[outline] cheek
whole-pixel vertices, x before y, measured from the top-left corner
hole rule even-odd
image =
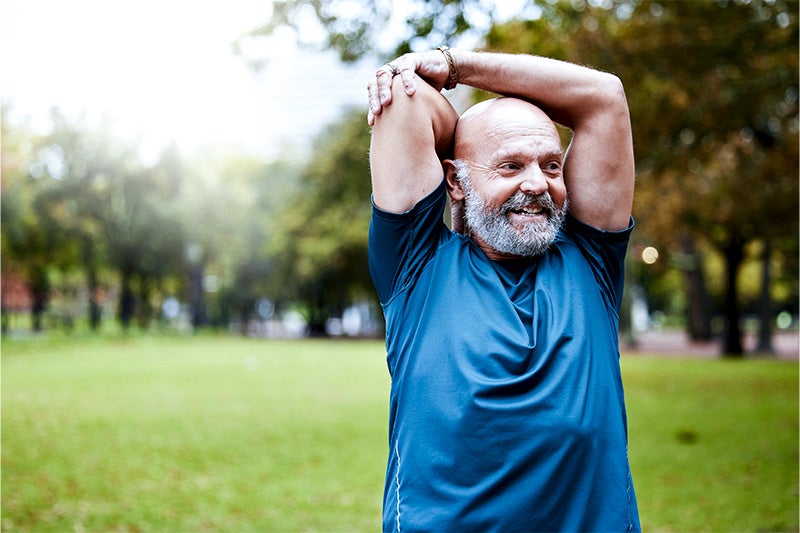
[[[549,192],[555,204],[560,207],[563,206],[567,196],[567,193],[565,185],[562,180],[557,182],[551,182],[549,188]]]
[[[479,189],[475,189],[475,193],[480,196],[486,207],[492,209],[498,209],[512,196],[517,192],[517,188],[507,180],[496,179],[486,183]]]

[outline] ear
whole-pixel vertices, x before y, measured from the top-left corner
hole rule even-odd
[[[454,162],[449,159],[445,159],[442,163],[447,183],[447,188],[452,202],[461,202],[465,199],[465,194],[457,177],[457,171]]]

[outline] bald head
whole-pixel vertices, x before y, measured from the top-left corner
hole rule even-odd
[[[454,144],[455,158],[460,159],[469,159],[475,155],[475,151],[490,142],[499,140],[510,132],[533,129],[543,135],[552,136],[559,140],[558,131],[551,119],[541,109],[530,103],[516,98],[504,97],[481,102],[473,106],[463,113],[459,119],[456,127]]]

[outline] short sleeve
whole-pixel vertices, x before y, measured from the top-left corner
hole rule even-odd
[[[566,224],[566,231],[572,237],[583,254],[590,263],[596,279],[612,307],[618,312],[621,306],[624,280],[624,261],[631,233],[635,224],[631,217],[628,228],[620,231],[605,231],[597,229],[568,216]]]

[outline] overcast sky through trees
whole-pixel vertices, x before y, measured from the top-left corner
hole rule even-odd
[[[350,67],[339,64],[335,54],[297,50],[289,35],[249,42],[244,55],[267,59],[260,71],[250,67],[245,56],[233,54],[233,44],[240,35],[264,22],[269,14],[268,0],[227,0],[223,2],[193,2],[189,0],[124,0],[112,2],[101,0],[0,0],[0,44],[2,51],[2,100],[12,104],[12,117],[29,116],[38,128],[47,128],[48,109],[56,105],[72,117],[85,113],[92,124],[105,113],[114,120],[117,134],[143,138],[143,146],[154,151],[174,138],[183,149],[195,150],[210,145],[237,146],[270,159],[284,143],[303,146],[325,124],[335,119],[344,104],[366,105],[366,79],[375,69],[374,60]]]

